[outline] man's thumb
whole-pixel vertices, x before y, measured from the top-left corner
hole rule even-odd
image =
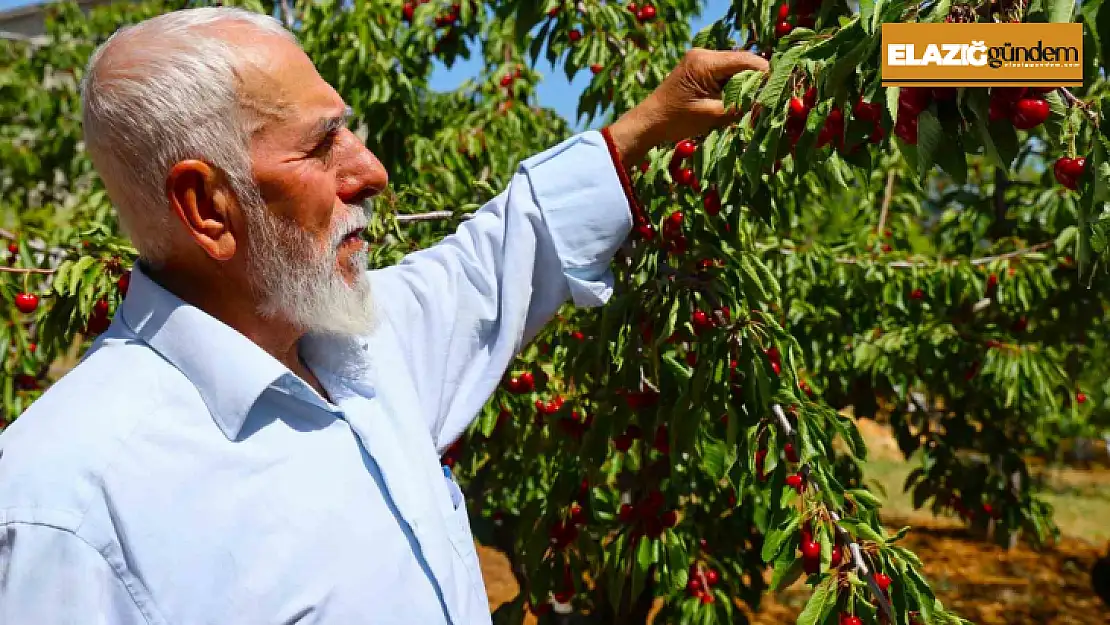
[[[719,83],[724,83],[734,75],[746,70],[756,70],[766,72],[769,68],[769,63],[764,58],[746,51],[715,51],[705,50],[703,69],[708,72],[713,79]]]

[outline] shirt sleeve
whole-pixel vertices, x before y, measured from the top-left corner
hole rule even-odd
[[[442,451],[465,430],[497,385],[512,359],[568,299],[584,308],[606,303],[612,292],[611,260],[632,227],[627,178],[607,135],[593,130],[574,137],[523,162],[506,189],[440,243],[407,256],[400,264],[371,273],[375,301],[391,326],[414,377],[423,411],[438,449]]]
[[[128,590],[102,555],[82,539],[68,531],[42,525],[12,523],[0,526],[0,623],[49,623],[55,625],[145,625],[149,623],[137,606]]]

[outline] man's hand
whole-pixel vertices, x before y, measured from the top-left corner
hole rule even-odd
[[[723,87],[732,76],[745,70],[768,71],[768,62],[759,56],[743,51],[717,51],[695,48],[687,52],[679,64],[650,96],[611,125],[609,131],[623,162],[629,165],[639,163],[652,147],[704,134],[715,128],[738,118],[741,112],[726,112],[721,99]]]

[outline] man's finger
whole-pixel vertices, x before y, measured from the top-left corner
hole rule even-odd
[[[769,71],[769,62],[762,57],[746,51],[723,51],[701,50],[698,55],[698,62],[716,82],[724,82],[736,74],[746,70],[756,70],[764,72]]]

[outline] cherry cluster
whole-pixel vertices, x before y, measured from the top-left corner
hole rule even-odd
[[[619,506],[617,517],[620,522],[633,527],[631,536],[635,539],[644,536],[652,539],[660,537],[664,530],[675,527],[678,522],[678,515],[676,510],[663,510],[665,502],[663,494],[656,489],[648,492],[646,496],[636,503],[624,503]]]
[[[1023,130],[1030,130],[1040,125],[1048,118],[1050,111],[1049,103],[1045,100],[1043,96],[1054,91],[1055,87],[993,87],[990,92],[989,121],[1009,120],[1014,127]]]
[[[719,572],[712,568],[708,567],[703,568],[699,563],[694,563],[690,565],[689,578],[686,589],[688,595],[700,600],[704,604],[713,603],[714,597],[710,589],[715,586],[720,582],[720,576]]]
[[[649,22],[655,19],[657,15],[657,10],[653,5],[645,3],[644,5],[638,6],[636,2],[628,2],[627,9],[634,14],[641,23]]]
[[[774,31],[777,38],[781,38],[789,34],[796,27],[811,29],[815,28],[816,20],[816,14],[820,8],[820,0],[794,0],[793,3],[785,2],[777,9],[777,20]],[[790,22],[792,15],[794,21]]]

